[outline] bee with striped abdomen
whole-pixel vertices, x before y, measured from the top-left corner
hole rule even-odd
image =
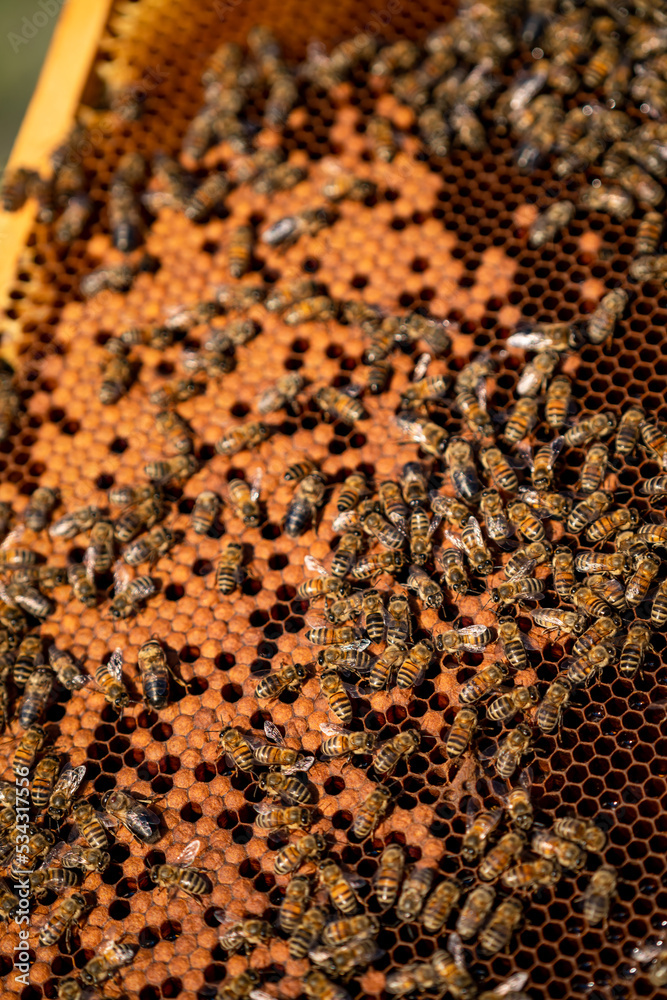
[[[297,876],[291,879],[286,886],[284,896],[280,905],[278,921],[281,930],[285,933],[291,935],[303,920],[307,910],[311,892],[310,882],[306,878]]]
[[[269,427],[260,421],[252,421],[232,428],[215,443],[215,449],[218,454],[232,456],[243,450],[252,450],[258,447],[262,442],[268,438],[270,431]]]
[[[385,910],[391,907],[397,899],[405,866],[405,854],[403,848],[398,844],[389,844],[383,851],[379,861],[379,866],[375,878],[375,895],[381,910]]]
[[[288,536],[293,538],[297,537],[305,531],[309,523],[315,523],[316,512],[324,504],[326,489],[321,474],[309,474],[298,483],[287,511],[284,526],[285,531]]]
[[[141,605],[156,593],[156,586],[153,580],[148,575],[142,575],[132,580],[118,592],[114,596],[110,606],[110,614],[117,619],[124,619],[130,617],[138,612]]]
[[[149,876],[158,888],[183,892],[192,899],[199,900],[201,896],[211,892],[211,886],[206,876],[197,868],[192,866],[200,847],[200,841],[194,840],[187,845],[180,853],[175,862],[155,865],[149,870]]]
[[[401,758],[406,757],[419,746],[421,739],[420,734],[413,728],[400,732],[395,736],[377,747],[374,763],[374,769],[377,774],[387,774],[394,769]]]
[[[68,947],[70,948],[72,932],[78,925],[88,907],[85,897],[80,893],[76,893],[59,903],[40,931],[39,938],[40,944],[47,946],[54,945],[64,936]]]
[[[517,687],[501,695],[489,704],[487,711],[488,717],[494,721],[508,722],[519,711],[526,711],[532,708],[539,700],[538,690],[535,685]]]
[[[645,412],[640,406],[634,405],[623,413],[618,424],[618,430],[616,435],[615,452],[615,456],[625,457],[631,454],[634,450],[638,441],[641,425],[645,419]]]
[[[197,496],[191,515],[191,522],[193,531],[200,535],[205,535],[209,533],[216,523],[222,508],[222,502],[216,493],[212,491],[204,491]]]
[[[253,476],[250,484],[244,480],[235,478],[228,483],[228,491],[230,504],[241,519],[246,527],[257,527],[261,520],[261,512],[259,504],[260,489],[262,476],[258,469]]]
[[[298,869],[304,862],[318,859],[326,849],[326,843],[320,833],[307,834],[283,848],[276,856],[274,863],[274,871],[278,874],[287,874]]]
[[[538,401],[530,396],[518,399],[506,424],[502,436],[509,444],[516,444],[530,434],[538,418]]]
[[[451,629],[445,632],[438,633],[435,638],[435,648],[450,655],[455,655],[465,651],[479,652],[493,641],[493,633],[489,627],[481,625],[473,625],[458,629]]]
[[[461,853],[466,863],[471,863],[482,854],[489,837],[500,821],[503,812],[502,808],[495,808],[489,811],[481,810],[478,801],[472,798],[468,802],[466,813],[466,831],[462,840]]]
[[[49,802],[61,766],[61,755],[56,751],[49,751],[39,761],[35,769],[32,786],[32,800],[35,807],[39,810],[45,809]]]
[[[445,746],[446,753],[451,757],[457,757],[464,753],[470,743],[478,724],[477,712],[473,709],[463,708],[457,712],[450,730],[446,739]]]
[[[496,954],[504,949],[509,943],[522,918],[523,910],[522,905],[514,899],[505,899],[497,908],[480,934],[479,939],[479,947],[482,954],[488,956]]]
[[[307,677],[307,672],[304,666],[299,664],[283,662],[281,668],[261,679],[256,686],[255,695],[260,700],[276,698],[285,690],[296,691],[300,690]]]
[[[651,640],[651,632],[647,625],[641,622],[635,622],[629,626],[621,652],[618,670],[621,676],[629,679],[633,678],[642,664]]]
[[[12,760],[12,766],[15,776],[26,772],[16,769],[24,769],[31,770],[35,762],[36,757],[42,748],[44,744],[46,736],[44,728],[41,725],[33,724],[26,728],[26,732],[21,736]]]
[[[353,820],[352,831],[357,838],[364,839],[372,833],[380,822],[389,807],[392,797],[391,791],[383,786],[377,785],[361,803]]]
[[[567,375],[558,375],[551,382],[548,388],[545,404],[545,420],[549,426],[558,429],[562,427],[567,421],[570,405],[572,389],[572,384]]]
[[[217,563],[215,581],[216,588],[222,595],[230,595],[239,585],[243,575],[242,566],[244,554],[244,546],[240,543],[229,541],[225,547]]]
[[[506,492],[515,492],[518,488],[518,480],[515,472],[508,460],[497,447],[491,447],[484,450],[480,453],[480,460],[484,469],[488,472],[497,488]]]
[[[55,679],[53,671],[45,667],[38,667],[30,676],[26,682],[24,695],[19,708],[18,715],[19,725],[24,729],[29,729],[42,715],[45,710]]]

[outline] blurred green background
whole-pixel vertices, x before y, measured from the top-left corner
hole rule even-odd
[[[63,0],[0,0],[0,170],[4,169],[15,138],[36,84],[39,74]]]

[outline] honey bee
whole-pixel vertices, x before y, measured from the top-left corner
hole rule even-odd
[[[378,395],[384,392],[387,388],[392,376],[393,370],[391,363],[383,359],[379,359],[372,364],[369,368],[366,386],[369,392],[373,395]]]
[[[12,762],[12,767],[16,777],[22,772],[18,769],[32,769],[37,755],[44,745],[45,739],[45,733],[44,729],[41,725],[33,724],[28,727],[23,727],[27,729],[20,739],[14,754]]]
[[[463,838],[461,849],[462,855],[466,862],[472,862],[483,853],[488,838],[498,824],[502,815],[502,808],[496,808],[490,811],[480,810],[478,801],[470,799],[467,807],[466,824],[466,832]]]
[[[160,835],[159,830],[160,818],[143,804],[151,799],[144,800],[121,789],[114,789],[103,794],[101,802],[102,808],[114,819],[121,823],[138,841],[145,843],[154,843],[158,840]]]
[[[606,294],[601,300],[598,306],[592,314],[589,320],[586,333],[591,343],[600,344],[612,336],[617,322],[625,310],[628,300],[628,295],[623,289],[617,288]],[[600,188],[596,193],[596,197],[604,189]],[[633,201],[630,197],[630,206]],[[589,207],[593,207],[589,202]]]
[[[530,542],[545,542],[545,537],[544,527],[541,522],[532,512],[527,504],[520,500],[518,500],[508,506],[507,510],[507,514],[510,520],[517,532]]]
[[[639,522],[638,512],[632,508],[623,508],[603,515],[590,524],[585,534],[586,541],[594,543],[605,540],[617,532],[634,528]]]
[[[464,940],[470,940],[476,935],[488,917],[495,900],[495,890],[488,886],[479,886],[468,895],[462,907],[456,923],[456,933]],[[481,875],[482,868],[488,863],[489,854],[480,867],[480,877],[490,879],[498,877],[494,874],[485,876]],[[499,844],[506,839],[521,836],[509,833],[504,836]],[[512,850],[508,843],[507,852]]]
[[[110,605],[110,614],[117,619],[125,619],[137,613],[140,605],[152,597],[156,592],[156,586],[153,580],[148,576],[144,575],[131,580],[120,592],[116,593]]]
[[[356,562],[351,571],[352,578],[356,580],[363,580],[377,576],[385,572],[395,574],[399,572],[404,563],[403,552],[391,550],[389,551],[373,553],[362,558]],[[416,566],[414,571],[419,571]]]
[[[400,322],[399,333],[399,341],[413,343],[423,340],[429,348],[431,353],[435,356],[443,355],[451,345],[451,338],[448,333],[449,321],[443,321],[424,316],[417,312],[413,312]],[[476,383],[471,389],[478,387]],[[421,367],[418,362],[417,370]]]
[[[645,213],[638,225],[635,240],[635,254],[639,257],[646,255],[654,255],[659,247],[663,232],[664,222],[662,214],[650,211]]]
[[[421,921],[425,929],[430,933],[435,933],[441,930],[447,921],[460,896],[461,890],[457,882],[451,879],[446,879],[437,885],[426,902],[421,914]]]
[[[259,775],[258,782],[260,790],[265,791],[270,797],[280,797],[285,801],[303,805],[309,804],[312,800],[312,795],[307,785],[290,774],[274,772],[270,772]],[[241,768],[245,771],[249,768]]]
[[[52,538],[59,538],[70,539],[82,532],[90,530],[103,515],[102,511],[98,506],[90,505],[68,513],[52,524],[49,529],[49,533]]]
[[[260,238],[262,242],[271,246],[287,248],[297,242],[300,237],[305,235],[314,236],[334,222],[337,216],[329,205],[323,205],[316,208],[305,209],[296,215],[283,217],[263,231]]]
[[[603,482],[606,475],[609,456],[608,449],[605,444],[595,444],[587,451],[581,471],[579,489],[583,494],[590,494],[597,491]]]
[[[493,633],[487,626],[473,625],[460,629],[452,629],[446,632],[440,632],[435,639],[435,648],[450,655],[459,654],[463,651],[479,652],[493,641]]]
[[[505,426],[503,436],[506,442],[514,445],[530,434],[537,420],[538,412],[538,403],[536,399],[527,396],[517,401]]]
[[[252,450],[257,447],[269,436],[270,430],[263,422],[249,422],[243,425],[239,425],[231,429],[221,438],[215,442],[215,449],[218,454],[229,456],[234,455],[243,450]]]
[[[26,682],[24,695],[19,708],[18,717],[19,725],[24,729],[28,729],[36,723],[45,710],[47,702],[51,693],[55,677],[53,671],[40,665],[30,676]]]
[[[650,545],[667,547],[667,529],[665,523],[653,524],[648,523],[638,528],[637,534],[637,538],[643,542]],[[637,523],[638,515],[634,512],[636,517],[635,524]]]
[[[348,1000],[349,995],[345,989],[331,981],[324,973],[316,969],[312,969],[303,976],[302,982],[305,993],[309,1000]]]
[[[395,736],[379,746],[374,761],[374,768],[377,774],[386,774],[393,770],[402,757],[406,757],[418,747],[421,741],[421,737],[417,730],[409,729],[399,733]]]
[[[283,313],[283,321],[289,325],[297,325],[301,323],[327,320],[333,318],[336,312],[336,305],[330,297],[325,295],[316,295],[302,300],[287,308]]]
[[[190,378],[185,378],[165,383],[149,395],[150,402],[162,408],[167,408],[186,401],[199,393],[200,394],[205,391],[205,384],[201,382],[197,382]]]
[[[325,496],[325,485],[320,474],[310,474],[298,483],[288,509],[284,524],[284,528],[287,535],[293,538],[297,537],[305,531],[309,522],[314,522],[317,509],[322,506]]]
[[[325,947],[332,948],[338,947],[353,939],[357,940],[367,938],[376,937],[380,929],[379,921],[374,915],[360,914],[355,916],[331,920],[325,927],[322,933],[322,941]]]
[[[581,447],[598,438],[603,438],[612,433],[616,426],[616,418],[612,413],[604,412],[581,420],[565,432],[564,438],[566,445],[573,447]]]
[[[321,722],[320,727],[327,738],[322,743],[321,751],[324,757],[337,757],[358,754],[362,755],[372,753],[375,747],[376,741],[374,734],[367,732],[354,733],[339,726]]]
[[[478,724],[477,714],[474,709],[463,708],[458,711],[454,719],[453,723],[446,740],[445,747],[446,753],[451,757],[457,757],[464,753],[468,746],[473,736]]]
[[[68,582],[71,584],[73,595],[87,607],[96,607],[97,599],[96,589],[89,579],[87,570],[85,566],[81,564],[73,564],[67,569]]]
[[[427,896],[431,889],[434,877],[434,872],[432,868],[415,867],[404,880],[396,908],[397,915],[402,922],[413,922],[420,914]]]
[[[382,911],[390,908],[395,902],[399,892],[402,877],[405,866],[405,855],[402,847],[397,844],[389,844],[383,851],[380,857],[378,870],[375,879],[375,892],[378,903]]]
[[[299,691],[307,676],[307,670],[300,664],[284,663],[280,670],[269,675],[259,681],[255,690],[256,697],[260,700],[279,697],[284,690]]]
[[[378,489],[381,507],[388,520],[394,525],[403,529],[407,522],[409,512],[403,500],[403,496],[398,484],[392,481],[385,481],[379,485]]]
[[[559,596],[564,600],[568,600],[570,596],[575,590],[577,583],[574,573],[575,563],[571,550],[565,546],[558,546],[554,552],[552,563],[552,568],[554,587]]]
[[[297,483],[301,481],[308,476],[319,471],[317,464],[308,458],[306,458],[289,466],[283,477],[286,481],[293,481]]]
[[[622,626],[622,621],[618,616],[608,618],[604,617],[597,619],[574,644],[572,650],[573,656],[578,656],[587,652],[595,645],[604,639],[610,638],[618,633]]]
[[[96,872],[100,873],[104,872],[110,863],[111,857],[109,853],[95,848],[75,847],[59,857],[64,869],[81,869],[84,873],[92,872]]]
[[[292,807],[284,808],[262,804],[255,807],[257,814],[255,823],[258,828],[272,830],[286,828],[290,830],[307,829],[312,821],[310,810],[300,807]],[[307,902],[307,894],[304,898]]]
[[[297,876],[288,882],[283,899],[280,905],[280,911],[278,921],[281,930],[288,934],[293,934],[305,916],[311,892],[311,888],[308,879]]]
[[[663,580],[658,586],[656,594],[654,598],[651,614],[651,624],[661,629],[667,621],[667,583]]]
[[[56,782],[50,797],[47,810],[49,817],[57,823],[61,823],[70,811],[74,796],[86,773],[85,764],[75,768],[68,764],[63,769]]]
[[[503,607],[527,599],[532,601],[541,600],[544,595],[543,590],[543,581],[528,577],[524,577],[502,582],[490,591],[491,601]]]
[[[499,544],[506,542],[512,532],[499,493],[494,489],[487,489],[482,492],[479,499],[479,510],[483,514],[487,535]]]
[[[475,517],[469,517],[461,535],[461,543],[472,571],[484,576],[489,575],[493,569],[493,563],[491,555],[485,543],[479,523]]]
[[[587,654],[572,661],[566,673],[567,678],[573,686],[581,686],[588,687],[604,667],[618,657],[614,644],[608,640],[600,643],[590,649]]]
[[[307,177],[307,172],[304,168],[288,163],[272,163],[259,173],[252,183],[253,190],[261,194],[271,194],[277,191],[290,190]]]
[[[38,487],[31,496],[23,515],[24,521],[27,528],[33,531],[38,532],[45,529],[52,511],[59,502],[59,491],[44,487]]]
[[[580,190],[579,197],[579,202],[585,209],[607,213],[622,222],[631,216],[634,210],[634,200],[631,194],[625,191],[620,187],[602,185],[598,187],[590,187]],[[617,317],[609,312],[607,316],[597,318],[595,328],[601,339],[590,341],[594,343],[602,343],[613,331]],[[600,307],[598,308],[591,318],[590,323]],[[602,335],[603,327],[606,332]],[[616,288],[615,292],[621,290]]]
[[[368,487],[366,477],[361,473],[353,473],[346,477],[337,505],[337,509],[341,513],[352,510],[357,507],[361,499],[368,491]]]
[[[84,562],[90,573],[104,574],[110,570],[114,559],[114,528],[111,522],[100,520],[93,525],[90,536],[90,543],[85,553]]]
[[[424,639],[412,647],[398,668],[396,682],[397,688],[406,689],[416,686],[422,673],[430,663],[433,653],[433,644],[428,640]]]
[[[402,529],[394,525],[384,521],[381,515],[372,510],[362,520],[362,527],[365,532],[375,537],[384,548],[395,550],[404,548],[406,540],[406,534]]]
[[[625,597],[627,604],[631,607],[636,607],[646,598],[653,581],[661,566],[661,560],[653,554],[649,554],[636,564],[635,569],[626,586]]]
[[[158,492],[154,492],[149,495],[141,498],[136,504],[132,504],[121,513],[114,526],[114,534],[117,541],[121,543],[129,542],[143,531],[151,529],[164,514],[164,506],[161,496]],[[161,462],[161,471],[165,471]]]
[[[32,793],[33,804],[37,809],[42,810],[48,805],[60,768],[60,754],[52,751],[45,754],[37,765],[33,776]],[[32,731],[29,730],[26,736]]]
[[[535,248],[543,246],[546,242],[553,242],[558,233],[572,221],[575,213],[575,205],[566,199],[562,201],[554,203],[538,216],[532,224],[529,231],[528,242],[529,246]]]
[[[459,410],[467,426],[472,433],[482,437],[493,436],[493,426],[486,409],[486,398],[483,381],[480,381],[475,392],[462,391],[455,396],[455,404]]]
[[[402,411],[396,418],[397,425],[407,438],[420,445],[423,451],[436,457],[443,457],[447,445],[448,435],[445,429],[412,411]]]
[[[342,722],[349,724],[352,720],[353,714],[352,705],[346,687],[335,670],[325,670],[320,679],[321,690],[328,702],[330,709],[334,716]]]
[[[392,676],[398,669],[408,655],[407,646],[400,640],[394,642],[388,641],[386,647],[382,654],[376,659],[371,668],[368,680],[368,686],[373,690],[380,690],[385,688],[389,683]]]
[[[532,850],[543,858],[556,860],[562,868],[576,871],[582,868],[586,861],[586,852],[574,843],[559,836],[553,831],[541,829],[534,832],[531,843]]]
[[[640,428],[645,419],[645,414],[643,409],[638,406],[632,406],[622,415],[618,425],[615,448],[615,455],[625,457],[631,454],[636,446],[639,436]]]
[[[240,951],[246,954],[254,948],[267,943],[273,935],[272,927],[267,921],[256,919],[246,919],[232,924],[220,934],[220,945],[230,956]],[[216,911],[222,915],[224,911]]]
[[[449,589],[458,594],[466,593],[469,586],[469,580],[462,552],[456,547],[436,550],[436,567],[441,573],[441,581]]]
[[[501,902],[494,912],[479,936],[479,947],[482,954],[488,956],[496,954],[504,949],[509,943],[521,920],[523,909],[520,903],[514,899],[506,899]],[[548,865],[548,862],[540,862]]]
[[[616,894],[617,874],[614,868],[604,864],[592,875],[583,897],[583,916],[590,925],[597,925],[607,920],[610,908],[611,900]]]
[[[41,929],[39,936],[40,944],[47,946],[56,944],[64,935],[68,948],[71,944],[72,930],[77,927],[88,906],[85,896],[75,892],[72,896],[60,902]]]
[[[215,584],[216,588],[221,594],[226,595],[233,593],[240,583],[242,578],[242,562],[244,554],[244,548],[242,544],[233,542],[228,542],[223,551],[216,568]]]
[[[401,406],[407,408],[417,403],[422,403],[427,400],[443,398],[446,394],[450,379],[445,375],[432,375],[417,379],[403,391],[401,399]],[[407,463],[412,466],[418,463]],[[423,356],[430,359],[428,354]]]
[[[607,837],[603,830],[592,822],[579,819],[575,817],[567,817],[555,820],[553,827],[554,833],[561,837],[574,843],[587,850],[598,852],[602,851],[607,841]]]
[[[498,662],[478,671],[475,676],[465,682],[459,693],[459,701],[466,705],[471,704],[479,700],[491,691],[500,686],[509,673],[509,669],[505,664]]]
[[[287,874],[297,869],[306,861],[318,859],[326,849],[326,844],[321,834],[307,834],[297,840],[289,844],[277,854],[274,864],[274,871],[278,874]]]
[[[534,685],[518,687],[502,695],[493,701],[488,707],[488,717],[495,721],[509,721],[518,711],[525,711],[533,707],[539,701],[539,695],[537,689]]]
[[[481,863],[479,869],[479,877],[485,881],[491,881],[500,877],[513,863],[520,855],[527,840],[522,832],[512,831],[503,836],[491,849]]]
[[[520,328],[507,339],[508,346],[523,350],[540,351],[547,349],[553,350],[560,353],[567,352],[578,344],[576,333],[571,323],[555,322],[557,323],[536,323],[529,326]],[[553,385],[553,381],[547,394],[547,405]],[[563,376],[558,376],[553,380],[565,378],[568,385],[570,385],[569,380]],[[565,391],[565,385],[561,384],[561,391]]]
[[[543,391],[550,379],[559,361],[559,356],[555,351],[548,350],[540,352],[524,367],[516,387],[517,396],[534,398]],[[507,440],[507,426],[504,436]]]
[[[191,516],[191,520],[193,531],[200,535],[205,535],[209,533],[216,523],[222,507],[222,502],[216,493],[212,491],[204,491],[196,498]]]
[[[600,517],[607,511],[613,500],[612,495],[605,491],[595,491],[573,508],[567,520],[567,527],[570,532],[579,533],[589,524]]]
[[[340,867],[331,859],[327,859],[319,864],[319,881],[328,894],[333,906],[341,912],[347,914],[355,914],[358,908],[358,900],[350,882],[346,879]]]
[[[532,773],[530,768],[526,768],[519,774],[519,786],[512,789],[502,797],[510,818],[515,826],[522,830],[528,830],[533,824],[533,810],[530,795],[530,790],[532,782]]]
[[[484,450],[480,453],[480,458],[482,465],[491,477],[495,486],[500,490],[507,492],[515,492],[518,488],[518,480],[516,474],[506,458],[497,447],[491,447]]]
[[[517,728],[509,732],[505,738],[499,743],[495,756],[496,769],[499,777],[503,779],[509,779],[514,773],[522,756],[528,752],[532,743],[533,735],[530,727],[521,723]]]
[[[67,206],[58,219],[55,228],[54,235],[57,243],[64,244],[70,244],[81,237],[93,212],[93,201],[84,193],[77,193],[69,197]]]
[[[625,678],[632,679],[642,664],[646,651],[649,647],[651,638],[650,629],[642,622],[629,625],[621,653],[619,667],[619,674]]]
[[[169,675],[171,671],[168,665],[165,652],[160,642],[156,637],[152,637],[140,647],[138,655],[138,664],[141,675],[145,702],[147,706],[158,710],[167,706],[169,695]]]
[[[19,689],[24,689],[28,679],[37,667],[43,663],[41,638],[37,635],[27,635],[19,644],[12,672],[15,686]]]
[[[309,951],[317,942],[326,924],[327,916],[325,910],[318,906],[313,906],[307,910],[297,927],[293,930],[289,942],[289,953],[291,958],[305,958]],[[292,879],[290,885],[297,879]]]
[[[445,460],[452,483],[457,496],[466,501],[472,501],[479,493],[481,489],[475,465],[473,451],[469,443],[460,439],[451,439],[445,453]]]
[[[367,134],[370,140],[373,152],[376,158],[384,162],[391,162],[396,154],[397,150],[392,123],[388,118],[382,116],[376,115],[369,121],[367,129]]]
[[[211,887],[205,875],[197,868],[192,866],[200,847],[200,842],[196,839],[187,845],[179,855],[173,864],[159,864],[152,867],[149,873],[151,880],[160,888],[183,892],[192,899],[199,900],[201,896],[211,892]]]
[[[81,835],[90,847],[101,852],[107,851],[109,844],[105,828],[99,817],[99,815],[88,802],[78,802],[73,805],[71,811],[71,818],[80,830]]]

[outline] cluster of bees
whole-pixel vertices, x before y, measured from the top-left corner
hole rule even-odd
[[[525,758],[559,727],[572,694],[614,669],[631,681],[651,648],[651,630],[667,624],[667,585],[658,551],[667,547],[667,523],[643,523],[637,511],[619,504],[612,488],[614,461],[632,456],[640,445],[667,470],[667,434],[637,406],[572,419],[572,379],[558,368],[571,351],[610,339],[629,299],[620,286],[607,293],[584,324],[526,322],[507,339],[509,350],[529,352],[508,412],[487,406],[495,359],[482,353],[457,372],[444,364],[455,328],[419,313],[395,315],[357,301],[334,300],[322,284],[306,277],[271,285],[249,278],[262,247],[287,247],[336,223],[343,199],[374,204],[376,184],[333,165],[317,202],[258,231],[250,219],[234,228],[228,250],[229,281],[211,299],[170,313],[159,325],[128,329],[107,340],[98,395],[104,405],[119,403],[136,381],[143,347],[164,349],[184,339],[179,376],[150,394],[164,456],[145,465],[146,484],[109,491],[109,507],[86,506],[53,518],[62,499],[57,490],[39,486],[16,527],[9,504],[0,509],[0,716],[3,730],[11,725],[13,710],[22,733],[12,761],[16,778],[32,773],[27,843],[19,834],[20,799],[7,781],[0,786],[0,857],[9,874],[0,892],[0,918],[11,920],[21,902],[8,883],[26,871],[34,904],[71,889],[39,927],[40,944],[67,942],[95,903],[80,883],[109,865],[109,828],[122,824],[141,845],[159,841],[160,821],[151,801],[119,787],[103,794],[100,811],[76,796],[87,769],[70,765],[49,741],[41,720],[55,690],[79,691],[91,680],[68,651],[44,643],[38,628],[54,611],[55,590],[67,582],[85,607],[97,607],[115,583],[107,613],[127,619],[158,592],[149,569],[181,540],[164,522],[170,510],[169,484],[182,485],[203,467],[193,431],[176,407],[234,369],[238,348],[261,336],[258,305],[291,326],[314,321],[351,325],[364,334],[363,384],[310,386],[299,372],[288,372],[256,400],[254,419],[230,427],[214,445],[217,456],[232,457],[281,432],[265,418],[312,405],[328,419],[351,425],[371,419],[362,398],[385,392],[392,378],[392,353],[418,355],[395,420],[403,437],[421,450],[396,479],[374,482],[353,470],[336,493],[335,548],[323,565],[309,556],[297,597],[319,607],[306,635],[316,649],[309,666],[287,661],[258,681],[254,696],[263,705],[316,676],[333,720],[322,725],[321,761],[341,759],[366,767],[374,785],[355,813],[348,838],[364,842],[389,814],[401,782],[392,773],[420,749],[422,733],[412,724],[385,741],[354,727],[356,696],[394,688],[409,692],[432,669],[455,670],[468,653],[484,657],[474,675],[458,686],[444,748],[451,770],[471,755],[489,776],[495,807],[470,799],[460,857],[476,867],[478,884],[465,894],[462,882],[408,862],[402,844],[389,841],[380,855],[371,910],[362,908],[354,878],[330,855],[326,835],[309,829],[317,821],[308,773],[316,759],[288,746],[277,725],[265,723],[266,741],[229,726],[220,733],[219,750],[268,800],[257,807],[256,828],[288,834],[273,863],[276,876],[288,877],[276,927],[252,917],[221,926],[220,945],[228,954],[247,953],[279,932],[289,937],[289,955],[310,963],[301,984],[312,1000],[347,1000],[344,983],[383,955],[377,942],[385,921],[416,922],[447,942],[428,958],[387,972],[386,992],[398,996],[436,990],[459,1000],[527,1000],[525,972],[481,993],[469,970],[467,948],[486,958],[510,948],[523,919],[522,895],[578,871],[606,845],[604,831],[572,815],[535,823]],[[423,46],[404,40],[386,46],[363,34],[290,68],[268,28],[253,27],[243,48],[223,43],[203,71],[204,103],[189,125],[178,158],[161,152],[149,164],[134,151],[121,157],[110,186],[105,215],[114,245],[126,258],[86,275],[81,294],[129,290],[135,275],[160,265],[140,250],[152,217],[169,207],[202,224],[223,208],[229,192],[242,183],[265,195],[293,188],[307,178],[307,167],[288,162],[278,138],[309,87],[335,93],[362,73],[378,98],[388,92],[412,111],[424,154],[445,158],[454,146],[480,153],[495,135],[511,134],[520,171],[548,166],[559,180],[587,171],[592,184],[538,214],[526,237],[533,248],[555,240],[580,206],[625,220],[642,208],[629,276],[639,282],[667,274],[662,244],[667,26],[659,4],[558,5],[464,3],[455,18],[429,35]],[[22,168],[5,177],[1,200],[9,211],[36,197],[39,217],[63,246],[83,236],[97,212],[82,168],[69,154],[87,135],[80,124],[52,157],[50,178]],[[282,528],[293,539],[319,523],[337,487],[306,454],[283,472],[295,488]],[[195,500],[190,527],[198,535],[212,534],[226,502],[250,529],[262,524],[261,478],[230,480],[224,497],[205,489]],[[115,938],[57,988],[60,1000],[76,1000],[118,975],[134,958],[137,947]],[[195,839],[173,863],[151,867],[151,884],[200,901],[212,888],[195,862],[201,844]],[[158,635],[138,651],[144,701],[151,710],[166,707],[175,677]],[[420,629],[424,616],[475,593],[496,613],[495,627],[478,623]],[[593,870],[582,900],[583,916],[593,927],[607,922],[618,874],[604,862]],[[24,539],[47,529],[54,540],[87,536],[83,560],[63,569],[46,564]],[[375,114],[365,127],[370,155],[389,163],[404,143],[398,121]],[[573,645],[563,671],[550,680],[531,668],[529,649],[555,634]],[[119,648],[95,669],[95,681],[119,713],[130,704]],[[223,543],[214,582],[221,595],[231,595],[243,580],[244,545],[238,538]],[[0,441],[9,438],[22,413],[15,373],[5,364],[0,371]],[[219,985],[219,1000],[271,1000],[250,968]],[[667,950],[662,942],[639,945],[632,955],[656,987],[667,983]],[[558,471],[575,449],[585,449],[576,489],[558,489]],[[667,496],[667,472],[642,483],[645,496]],[[526,48],[534,62],[508,80],[508,66]],[[528,605],[535,633],[527,636],[516,620]],[[650,599],[650,623],[633,618],[634,609]],[[581,88],[599,95],[583,106],[571,106]],[[67,844],[57,836],[64,824],[76,825]],[[203,164],[218,146],[222,152],[213,170]],[[248,113],[260,101],[261,123]],[[198,347],[190,331],[204,330]]]

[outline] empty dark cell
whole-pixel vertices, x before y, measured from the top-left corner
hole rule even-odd
[[[168,940],[172,941],[177,939],[182,933],[182,927],[179,921],[165,921],[160,927],[160,935],[163,940]]]
[[[216,769],[212,764],[206,763],[201,763],[195,767],[195,777],[197,781],[208,783],[216,776]]]
[[[263,627],[269,620],[268,612],[261,610],[254,610],[249,617],[249,624],[253,627]]]
[[[115,900],[109,907],[109,916],[115,920],[124,920],[130,913],[130,904],[124,900]]]
[[[205,576],[209,574],[214,570],[213,563],[208,560],[202,560],[196,560],[192,567],[193,573],[198,576]]]
[[[253,879],[260,873],[260,864],[255,858],[247,858],[239,865],[239,873],[242,878]]]
[[[274,554],[269,558],[268,563],[270,569],[278,571],[284,569],[288,562],[287,556],[283,554]]]
[[[193,663],[200,657],[200,649],[195,646],[184,646],[178,654],[181,661],[188,663]]]
[[[169,584],[165,589],[164,593],[167,600],[174,602],[178,601],[183,597],[185,592],[182,586],[175,584]]]

